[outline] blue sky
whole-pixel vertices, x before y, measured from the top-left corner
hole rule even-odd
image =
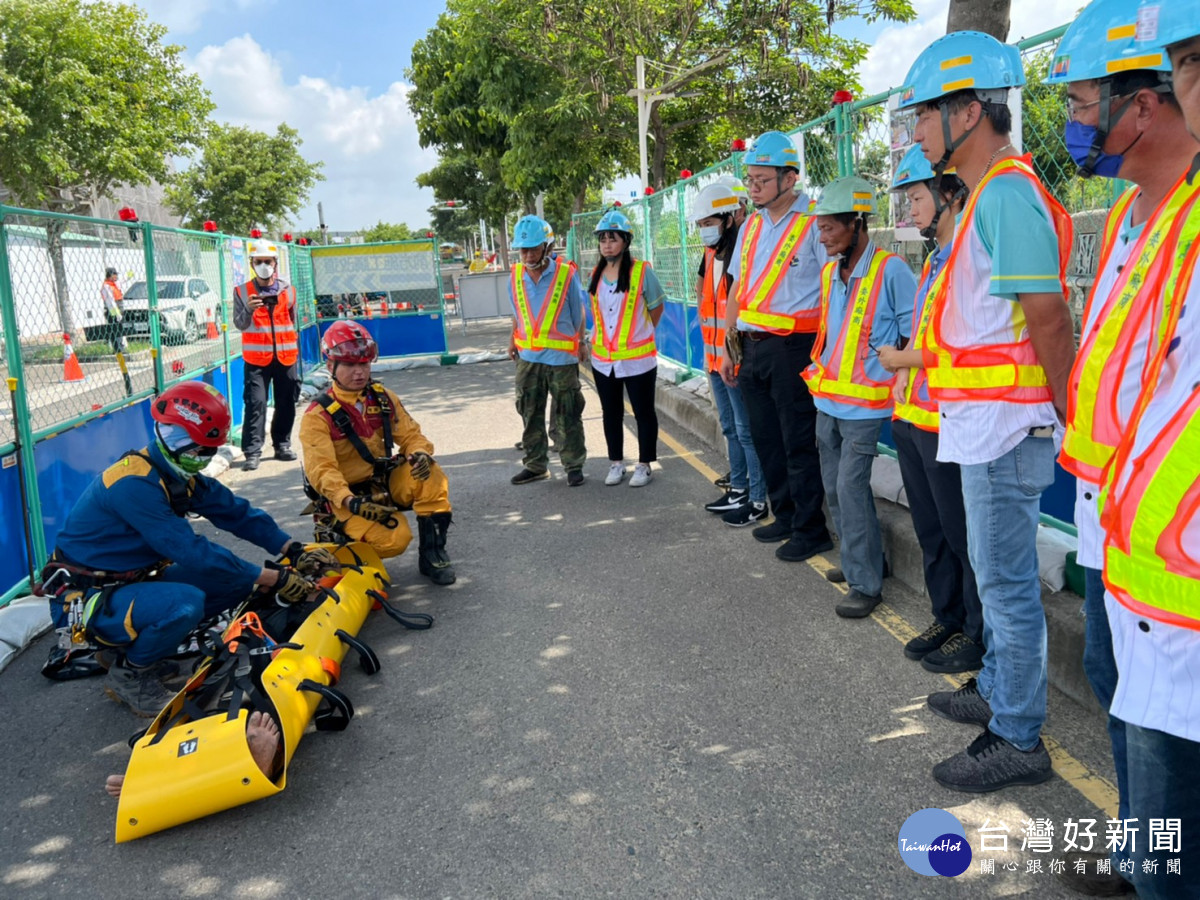
[[[403,0],[395,4],[346,0],[338,4],[301,0],[133,0],[168,29],[170,40],[185,47],[185,62],[200,75],[217,105],[215,119],[271,132],[281,120],[300,131],[306,158],[324,160],[326,181],[319,183],[295,224],[303,229],[317,225],[316,202],[323,202],[326,222],[332,230],[351,230],[380,221],[405,222],[415,227],[426,225],[433,193],[415,186],[414,177],[436,164],[436,153],[419,147],[414,120],[407,108],[404,75],[412,45],[430,30],[445,7],[444,0]],[[948,0],[914,0],[919,21],[902,27],[843,22],[838,32],[869,41],[873,46],[861,73],[865,92],[874,93],[899,83],[918,51],[944,32]],[[1057,26],[1070,19],[1082,0],[1013,0],[1012,40]]]

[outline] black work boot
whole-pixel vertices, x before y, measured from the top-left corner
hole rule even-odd
[[[455,583],[456,577],[452,564],[445,550],[447,530],[452,521],[452,512],[443,512],[417,518],[419,537],[419,556],[418,560],[420,573],[428,577],[437,585],[449,585]]]

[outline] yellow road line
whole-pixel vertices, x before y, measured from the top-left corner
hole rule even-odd
[[[1042,737],[1052,760],[1054,770],[1081,795],[1110,818],[1118,816],[1118,792],[1111,782],[1090,770],[1087,766],[1074,757],[1053,737],[1043,733]],[[888,605],[880,604],[870,617],[903,644],[919,633]],[[678,441],[666,433],[660,426],[660,437],[680,458],[710,481],[719,475]],[[824,577],[825,572],[834,567],[830,561],[819,555],[808,560],[809,566]],[[956,689],[968,680],[969,675],[945,675],[946,680]],[[849,590],[842,584],[830,584],[845,594]]]

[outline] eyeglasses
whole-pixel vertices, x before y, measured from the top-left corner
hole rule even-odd
[[[1077,121],[1079,113],[1098,105],[1102,102],[1103,97],[1087,103],[1076,103],[1068,97],[1066,104],[1069,119]],[[1112,94],[1109,98],[1110,102],[1133,95],[1131,94]]]
[[[751,189],[765,187],[777,181],[780,177],[779,174],[774,176],[761,176],[755,177],[751,176],[744,178],[744,184]]]

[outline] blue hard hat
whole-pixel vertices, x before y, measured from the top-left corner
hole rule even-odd
[[[915,143],[905,154],[899,164],[891,187],[892,191],[901,190],[911,185],[932,180],[935,174],[931,165],[923,154],[921,145]]]
[[[515,226],[511,243],[511,247],[515,249],[531,249],[540,247],[554,239],[550,225],[538,216],[528,215],[520,219]]]
[[[1200,35],[1200,18],[1197,14],[1196,4],[1182,0],[1164,1],[1156,5],[1147,5],[1139,8],[1137,15],[1137,28],[1148,41],[1165,48]]]
[[[971,89],[977,92],[998,91],[1026,84],[1019,50],[1014,46],[1002,43],[991,35],[973,31],[960,31],[950,33],[932,42],[918,57],[908,72],[900,99],[900,108],[909,108],[931,102],[958,91]],[[980,98],[999,103],[1000,97],[989,97],[985,92]]]
[[[793,142],[789,136],[779,131],[766,131],[756,139],[753,149],[745,154],[742,162],[747,166],[790,167],[800,171],[799,155]]]
[[[1143,70],[1170,72],[1170,66],[1164,45],[1159,39],[1159,27],[1150,27],[1142,20],[1153,10],[1155,26],[1159,20],[1159,7],[1147,7],[1147,13],[1143,13],[1129,0],[1093,0],[1079,14],[1060,40],[1045,83],[1058,84],[1110,78],[1123,72]],[[1192,25],[1193,33],[1200,33],[1200,26]],[[1187,6],[1175,0],[1176,5]]]
[[[593,233],[610,232],[620,232],[632,236],[632,226],[628,217],[618,210],[614,209],[608,211],[603,215],[595,228]]]

